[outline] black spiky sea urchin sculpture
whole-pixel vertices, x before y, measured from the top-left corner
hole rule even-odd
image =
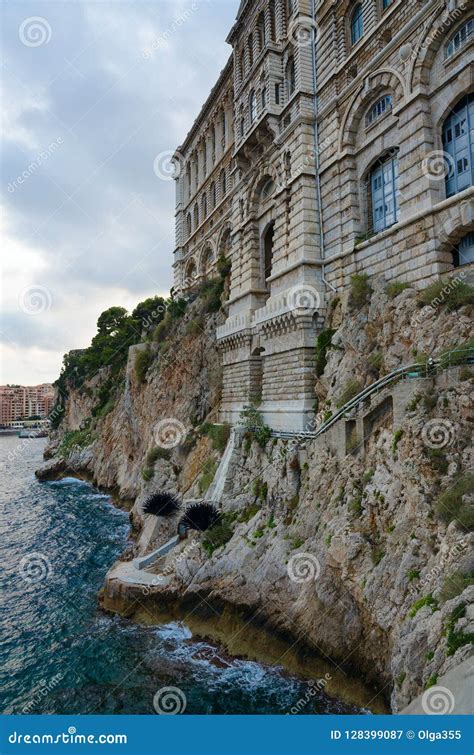
[[[212,503],[204,502],[192,504],[187,508],[183,517],[180,522],[181,527],[183,525],[189,529],[197,530],[203,532],[216,524],[220,516],[219,512],[215,506]]]
[[[143,506],[143,513],[152,515],[167,517],[179,511],[180,507],[180,503],[173,494],[166,492],[159,493],[156,493],[147,498]]]

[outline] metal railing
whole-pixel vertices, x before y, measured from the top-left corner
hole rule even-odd
[[[464,349],[458,349],[447,352],[436,359],[429,360],[425,363],[416,363],[398,368],[368,386],[347,402],[333,415],[317,429],[313,431],[272,431],[272,437],[289,438],[299,437],[313,439],[325,432],[336,422],[370,397],[389,385],[401,379],[423,379],[435,377],[441,370],[468,364],[474,364],[474,347]]]

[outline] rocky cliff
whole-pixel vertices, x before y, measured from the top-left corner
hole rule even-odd
[[[126,366],[107,410],[95,411],[101,386],[108,378],[106,369],[68,393],[63,421],[52,436],[42,478],[72,472],[83,475],[131,503],[137,541],[107,578],[103,605],[132,613],[145,603],[160,605],[204,599],[212,605],[233,605],[244,616],[254,616],[276,632],[334,660],[340,667],[374,681],[396,712],[471,652],[474,630],[472,544],[473,464],[471,439],[473,367],[449,365],[453,357],[443,357],[444,368],[395,384],[333,426],[332,436],[285,440],[243,430],[238,434],[222,502],[224,516],[213,530],[178,545],[154,569],[167,578],[151,580],[146,590],[121,580],[122,568],[134,556],[151,551],[176,531],[177,518],[143,517],[142,506],[149,493],[166,490],[188,499],[201,498],[210,484],[227,439],[226,429],[217,427],[220,375],[214,332],[222,313],[208,314],[201,298],[190,305],[161,341],[131,346]],[[427,360],[468,344],[472,319],[472,293],[439,295],[433,300],[409,288],[358,279],[349,294],[331,298],[324,332],[318,337],[315,400],[319,423],[375,379],[403,365]],[[137,369],[137,353],[147,350],[145,373]]]

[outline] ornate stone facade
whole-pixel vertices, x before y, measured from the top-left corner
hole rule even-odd
[[[222,420],[235,422],[243,405],[257,399],[266,421],[274,428],[305,429],[312,418],[315,336],[324,323],[326,294],[347,290],[352,274],[365,273],[420,286],[474,258],[474,62],[474,14],[472,2],[427,0],[241,0],[236,21],[227,39],[234,51],[182,147],[174,155],[179,165],[176,220],[175,289],[186,292],[212,272],[219,254],[231,257],[231,283],[226,322],[217,332],[223,360]]]

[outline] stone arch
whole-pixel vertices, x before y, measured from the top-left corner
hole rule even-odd
[[[442,213],[437,221],[436,237],[439,243],[439,252],[444,255],[448,254],[452,254],[453,250],[467,233],[474,231],[474,206],[467,200],[451,207],[448,213]]]
[[[267,165],[261,169],[257,175],[249,192],[248,199],[248,212],[249,216],[256,216],[262,203],[262,193],[265,189],[265,187],[269,187],[271,181],[274,185],[274,191],[270,193],[270,188],[268,189],[267,198],[263,200],[263,204],[268,201],[278,186],[278,177],[277,170],[272,166]]]
[[[383,68],[367,76],[362,87],[354,96],[348,106],[342,118],[338,143],[339,152],[355,146],[355,137],[361,120],[368,107],[384,92],[391,94],[394,108],[406,97],[405,81],[398,72],[390,68]]]
[[[199,270],[200,274],[204,276],[208,274],[216,258],[214,246],[209,239],[203,246],[200,254],[199,265]]]
[[[439,10],[435,11],[427,23],[421,40],[414,55],[411,49],[412,61],[408,76],[409,92],[419,87],[425,90],[429,83],[430,73],[433,61],[439,49],[448,39],[457,26],[465,22],[473,12],[463,13],[461,0],[455,0],[455,7],[447,13],[439,14]]]
[[[222,229],[217,243],[217,256],[220,257],[222,256],[227,257],[230,255],[231,239],[231,227],[230,223],[226,223]]]
[[[192,257],[186,261],[185,268],[185,275],[186,285],[190,285],[190,283],[196,280],[198,271],[195,259]]]

